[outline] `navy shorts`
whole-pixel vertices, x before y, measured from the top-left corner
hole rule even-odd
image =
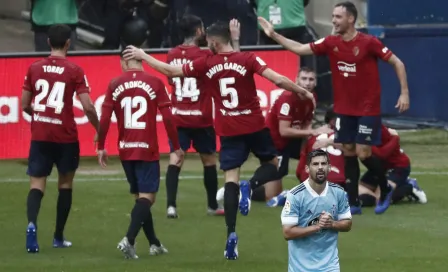
[[[188,128],[178,127],[177,129],[179,137],[180,147],[185,151],[189,150],[191,146],[200,154],[212,154],[216,152],[216,136],[215,131],[213,127],[199,128]],[[170,152],[174,151],[171,141],[169,141],[170,148]]]
[[[75,171],[79,165],[80,153],[79,142],[69,143],[60,143],[40,141],[31,141],[29,153],[27,175],[34,177],[46,177],[50,175],[54,164],[55,164],[59,173],[64,174]]]
[[[289,164],[290,156],[291,154],[289,149],[287,148],[282,151],[279,151],[277,156],[279,164],[278,169],[278,178],[281,179],[286,176],[288,175],[289,169]]]
[[[221,147],[219,155],[220,169],[225,171],[241,167],[248,158],[250,151],[262,162],[266,162],[270,161],[278,155],[272,139],[268,127],[254,133],[232,136],[220,136]]]
[[[407,184],[407,181],[411,171],[410,167],[405,167],[407,168],[397,168],[391,169],[387,172],[386,176],[388,180],[395,183],[397,187]],[[378,186],[378,182],[377,178],[374,174],[369,171],[367,171],[361,178],[362,182],[367,184],[372,187],[375,188]]]
[[[338,114],[336,119],[335,126],[336,129],[334,141],[335,143],[348,144],[356,143],[358,144],[374,146],[380,145],[382,143],[381,138],[381,116],[354,116],[342,115]]]
[[[149,161],[132,160],[128,161],[121,161],[128,182],[130,186],[130,194],[147,193],[154,193],[158,192],[160,180],[160,168],[159,161]]]
[[[290,159],[300,160],[300,155],[302,146],[304,139],[305,138],[291,138],[288,143],[286,150],[288,150]]]

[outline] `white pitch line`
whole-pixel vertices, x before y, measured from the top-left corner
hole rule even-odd
[[[122,181],[126,180],[125,177],[102,177],[98,176],[91,176],[88,178],[75,178],[75,182],[88,182],[109,181]],[[438,176],[448,176],[448,172],[424,171],[417,171],[415,172],[411,172],[411,176],[431,175]],[[27,182],[30,180],[26,178],[7,178],[5,179],[0,179],[0,183],[11,182]],[[199,179],[203,179],[203,175],[181,175],[178,179],[190,180]],[[241,175],[241,178],[251,178],[251,175]],[[54,182],[58,180],[52,178],[47,181]],[[295,175],[288,175],[287,178],[295,178]],[[161,176],[160,179],[165,180],[165,176]],[[223,178],[223,176],[219,174],[218,178]]]

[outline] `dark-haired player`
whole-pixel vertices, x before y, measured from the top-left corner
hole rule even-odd
[[[179,135],[180,146],[185,152],[192,146],[199,153],[204,166],[204,186],[206,190],[208,203],[208,214],[213,215],[223,215],[225,210],[218,208],[218,204],[215,197],[217,192],[218,184],[216,165],[216,137],[213,125],[212,102],[211,92],[206,91],[204,82],[201,78],[187,77],[174,77],[169,80],[172,87],[172,111]],[[184,43],[170,50],[167,56],[167,63],[180,67],[197,59],[214,54],[209,50],[204,50],[199,47],[205,42],[205,31],[202,21],[199,17],[192,15],[186,15],[180,20],[179,27],[184,37]],[[176,163],[177,157],[172,153],[171,154],[166,176],[167,204],[167,218],[178,218],[176,198],[179,180],[179,176],[183,161]],[[239,36],[239,24],[237,20],[230,21],[231,33],[233,27],[232,43],[234,47],[239,48],[238,42]],[[174,151],[170,142],[171,153]]]
[[[69,247],[73,244],[65,239],[63,233],[72,204],[72,189],[74,176],[79,164],[80,150],[76,124],[74,120],[73,105],[73,97],[76,93],[91,124],[97,131],[99,123],[97,114],[89,95],[90,91],[83,69],[66,59],[67,50],[70,46],[71,28],[66,25],[52,25],[48,31],[48,42],[51,48],[51,56],[35,62],[29,67],[24,83],[22,94],[22,110],[32,116],[31,127],[31,142],[28,161],[28,168],[27,173],[30,177],[30,189],[27,201],[27,212],[28,222],[26,246],[28,252],[34,253],[39,251],[37,236],[37,219],[41,203],[45,190],[47,177],[51,174],[53,166],[55,163],[58,171],[58,184],[59,194],[57,204],[56,229],[54,234],[53,247],[58,248]]]
[[[371,146],[381,144],[381,130],[380,101],[381,91],[378,68],[378,58],[388,62],[395,68],[401,87],[401,94],[396,105],[400,113],[409,109],[409,95],[405,67],[402,61],[396,56],[376,38],[370,35],[359,32],[354,28],[357,17],[357,10],[354,4],[347,1],[335,5],[332,21],[336,35],[331,35],[309,44],[302,44],[288,39],[275,32],[272,25],[260,16],[259,22],[267,35],[294,53],[301,55],[329,55],[333,77],[334,101],[334,111],[337,112],[335,142],[343,144],[343,148],[345,160],[345,171],[347,182],[346,188],[349,196],[352,214],[362,214],[358,198],[358,182],[360,174],[358,159],[373,173],[379,177],[379,185],[381,189],[381,197],[374,211],[378,214],[385,212],[389,206],[392,194],[392,190],[388,185],[384,169],[379,158],[372,155]]]
[[[156,255],[168,252],[155,235],[151,207],[155,202],[155,198],[158,191],[160,179],[159,151],[157,135],[156,117],[158,108],[163,116],[165,128],[174,148],[174,153],[178,160],[182,160],[184,154],[180,146],[176,129],[171,112],[171,103],[166,88],[161,80],[146,73],[143,69],[141,61],[135,60],[126,61],[122,58],[121,63],[123,74],[112,80],[108,87],[102,107],[102,113],[98,138],[98,156],[99,162],[104,168],[108,158],[105,149],[105,141],[109,127],[112,113],[116,114],[119,134],[118,139],[118,147],[120,159],[130,187],[130,193],[134,195],[136,199],[135,204],[131,212],[131,221],[126,236],[119,242],[118,247],[124,254],[125,258],[137,259],[134,245],[137,234],[142,227],[150,245],[149,254]]]
[[[242,215],[247,215],[250,208],[250,183],[244,182],[238,183],[240,176],[240,168],[247,159],[250,152],[254,153],[262,163],[261,167],[268,166],[271,170],[268,174],[272,176],[272,180],[276,178],[278,161],[276,157],[276,151],[260,107],[254,79],[254,74],[259,74],[274,83],[281,88],[303,94],[311,100],[313,95],[306,90],[296,85],[292,81],[268,68],[264,61],[251,52],[234,52],[231,43],[231,36],[228,24],[216,23],[208,27],[206,31],[208,45],[214,54],[194,61],[179,67],[169,65],[145,54],[143,50],[133,47],[128,47],[125,51],[125,57],[130,58],[144,59],[148,64],[164,74],[171,77],[182,76],[199,78],[205,82],[207,89],[211,92],[215,102],[215,129],[221,140],[220,161],[220,167],[224,171],[225,181],[224,207],[227,229],[227,241],[225,255],[227,259],[235,260],[238,256],[237,245],[238,239],[235,231],[238,206]]]
[[[387,178],[389,183],[394,189],[392,200],[394,204],[402,200],[407,197],[420,203],[424,204],[428,201],[425,192],[418,186],[416,179],[409,178],[411,171],[411,163],[409,158],[400,147],[400,139],[396,130],[382,126],[381,133],[382,141],[381,145],[373,147],[372,150],[373,154],[379,157],[383,162],[387,171]],[[380,195],[380,189],[378,186],[378,178],[369,171],[367,171],[361,178],[359,186],[359,198],[362,206],[374,206],[378,200]]]
[[[257,201],[267,201],[267,206],[275,206],[278,204],[275,198],[278,194],[286,196],[286,191],[282,192],[282,178],[288,174],[290,152],[288,145],[291,139],[305,140],[310,136],[328,132],[329,128],[325,126],[317,129],[312,129],[311,124],[314,116],[315,106],[312,101],[303,97],[303,95],[289,92],[283,92],[274,103],[266,117],[266,124],[269,130],[278,154],[279,167],[278,176],[275,180],[266,180],[266,175],[256,172],[250,181],[252,189],[252,200]],[[313,93],[317,83],[315,71],[307,67],[302,67],[297,76],[296,83],[301,87]]]
[[[306,172],[310,174],[308,179],[288,192],[286,201],[281,216],[284,237],[288,242],[289,259],[288,264],[288,272],[316,271],[324,271],[333,272],[340,271],[338,252],[337,245],[339,232],[347,232],[351,230],[352,222],[352,218],[349,205],[343,188],[328,181],[327,176],[330,170],[330,160],[327,152],[317,149],[307,154],[306,163]]]

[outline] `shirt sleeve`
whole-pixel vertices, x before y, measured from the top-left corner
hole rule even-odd
[[[112,87],[113,82],[113,80],[109,85],[107,89],[104,101],[103,101],[101,113],[99,134],[98,145],[98,150],[104,150],[105,146],[105,142],[108,132],[110,126],[111,118],[112,115],[114,110],[114,105],[115,101],[113,99],[112,95],[113,85]]]
[[[187,63],[182,66],[182,70],[184,75],[184,77],[195,77],[195,78],[204,76],[206,74],[207,70],[207,59],[206,57],[202,57],[191,62]]]
[[[337,219],[340,220],[351,219],[352,217],[348,200],[347,194],[345,191],[341,190],[341,191],[338,195],[338,215]]]
[[[248,61],[248,65],[254,74],[258,74],[260,75],[262,74],[264,70],[268,68],[267,64],[259,57],[254,54],[255,53],[250,52],[249,55]]]
[[[331,39],[330,36],[328,36],[311,43],[310,44],[311,49],[315,55],[323,55],[327,54],[329,46],[329,40]]]
[[[383,45],[383,43],[375,37],[372,37],[369,44],[370,48],[370,50],[374,56],[383,60],[387,62],[393,54],[393,52]]]
[[[87,78],[82,68],[78,67],[78,68],[75,79],[75,88],[76,92],[78,95],[84,93],[90,93],[90,88],[88,83]]]
[[[22,89],[27,91],[32,92],[33,88],[32,90],[31,77],[31,65],[28,69],[27,73],[24,79],[24,83]]]
[[[297,200],[297,196],[292,194],[288,192],[286,201],[281,213],[281,219],[282,225],[298,225],[299,219],[299,206]]]
[[[290,121],[292,121],[292,116],[291,103],[286,100],[287,99],[283,99],[279,101],[281,103],[277,113],[276,113],[279,120]]]

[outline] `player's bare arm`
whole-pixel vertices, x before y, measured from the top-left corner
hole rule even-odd
[[[275,31],[272,24],[265,19],[261,17],[258,17],[258,21],[266,35],[277,42],[279,44],[286,48],[286,49],[299,55],[312,55],[313,53],[310,44],[302,44],[298,42],[289,39],[281,35],[276,32]]]
[[[281,120],[279,122],[279,131],[281,136],[287,138],[304,138],[309,136],[318,135],[324,133],[329,133],[333,131],[327,127],[321,127],[317,129],[305,128],[307,129],[299,129],[291,127],[291,121]]]
[[[261,76],[262,76],[267,79],[273,83],[277,86],[285,90],[301,94],[306,97],[306,98],[311,99],[314,101],[314,97],[311,92],[297,85],[292,81],[288,78],[280,74],[269,68],[267,68],[262,72]]]
[[[95,129],[97,132],[99,129],[99,121],[97,113],[94,105],[88,93],[83,93],[78,95],[80,101],[82,105],[84,112],[86,115],[89,121]]]
[[[126,50],[123,53],[125,60],[135,59],[144,61],[150,66],[159,72],[169,77],[184,77],[184,75],[181,67],[172,66],[164,62],[160,61],[153,57],[145,53],[142,49],[131,46],[127,46]]]
[[[236,19],[232,19],[229,24],[230,31],[231,35],[231,41],[234,51],[239,52],[240,52],[240,45],[239,41],[240,37],[240,24],[238,20]]]
[[[22,110],[29,115],[32,115],[32,104],[31,106],[32,100],[32,94],[31,92],[26,90],[22,90],[22,94],[21,101]]]
[[[401,88],[401,93],[397,103],[395,107],[398,108],[398,109],[400,113],[405,111],[409,109],[409,92],[408,88],[407,75],[404,63],[395,55],[394,54],[389,58],[388,62],[393,66],[399,80]]]
[[[352,224],[352,220],[350,219],[341,219],[343,220],[333,221],[332,222],[330,229],[340,232],[347,232],[351,230]]]
[[[321,229],[319,225],[315,225],[304,227],[300,227],[296,225],[283,225],[283,235],[286,241],[287,240],[291,240],[303,238],[311,235],[320,231]]]

